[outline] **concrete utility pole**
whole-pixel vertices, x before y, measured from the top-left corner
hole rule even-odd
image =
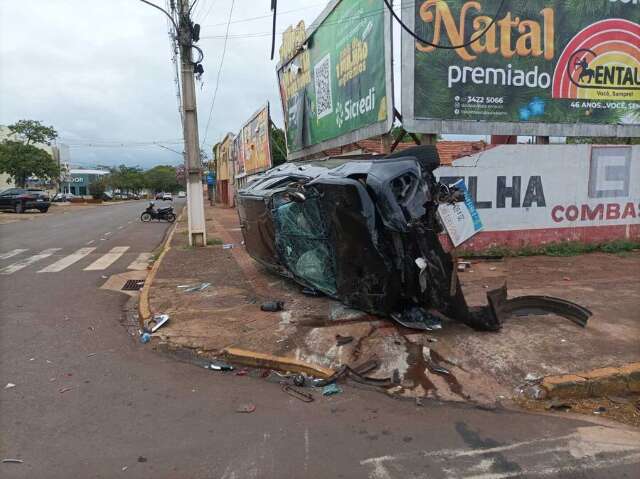
[[[177,0],[179,16],[178,30],[178,38],[180,47],[181,67],[182,99],[184,119],[183,128],[185,147],[185,169],[187,184],[187,201],[189,244],[193,246],[206,246],[206,230],[204,210],[204,202],[202,180],[202,168],[200,156],[194,73],[191,42],[191,28],[189,18],[189,6],[187,0]]]

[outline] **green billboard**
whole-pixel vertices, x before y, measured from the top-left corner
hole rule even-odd
[[[640,136],[640,2],[633,0],[530,0],[525,2],[513,0],[403,0],[402,17],[408,29],[416,34],[418,39],[403,30],[402,40],[402,111],[407,131],[427,133],[442,133],[581,136]]]
[[[391,129],[393,119],[390,18],[382,0],[339,0],[331,2],[307,32],[301,23],[297,29],[290,28],[283,36],[278,73],[279,86],[285,121],[287,144],[290,160],[385,133]]]

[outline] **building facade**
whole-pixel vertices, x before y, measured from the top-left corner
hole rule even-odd
[[[92,195],[91,187],[92,183],[103,178],[109,174],[109,171],[94,169],[76,169],[70,168],[63,176],[60,183],[60,192],[65,193],[70,193],[76,196],[86,197]]]

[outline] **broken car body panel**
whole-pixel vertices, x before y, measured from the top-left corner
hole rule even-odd
[[[437,150],[432,146],[421,146],[385,157],[358,157],[336,158],[304,163],[286,163],[261,175],[238,193],[237,200],[241,226],[248,254],[263,265],[293,279],[302,285],[322,292],[350,306],[373,314],[390,317],[409,327],[431,329],[442,315],[461,321],[478,330],[498,330],[503,318],[512,312],[504,306],[506,293],[489,292],[489,306],[470,309],[465,301],[451,255],[445,252],[437,236],[442,230],[436,214],[439,203],[459,200],[457,192],[437,182],[433,173],[439,165]]]

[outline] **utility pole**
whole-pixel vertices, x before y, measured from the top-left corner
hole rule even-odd
[[[164,12],[171,21],[175,28],[180,51],[184,146],[185,150],[185,169],[187,185],[187,202],[189,245],[194,246],[206,246],[206,231],[202,177],[202,168],[200,154],[195,90],[194,67],[192,52],[193,42],[198,40],[194,36],[192,25],[189,15],[190,9],[188,0],[177,0],[177,8],[178,18],[177,24],[173,17],[167,11],[147,0],[140,1]],[[172,10],[174,5],[172,0],[171,4]]]
[[[189,17],[189,6],[187,0],[177,0],[179,16],[179,28],[178,35],[180,48],[181,66],[182,99],[184,116],[183,128],[186,154],[185,163],[185,168],[187,184],[187,199],[189,242],[190,246],[206,246],[206,232],[202,178],[202,168],[200,156],[194,76],[194,68],[191,43],[191,23]]]

